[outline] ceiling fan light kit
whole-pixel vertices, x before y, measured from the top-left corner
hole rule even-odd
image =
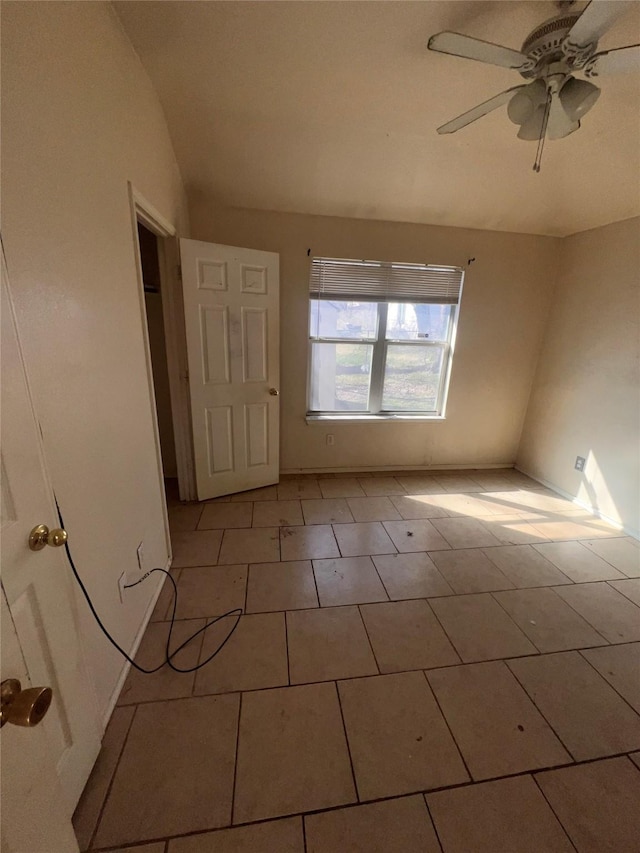
[[[594,77],[640,70],[640,44],[597,53],[598,40],[629,7],[634,0],[591,0],[580,14],[567,10],[574,4],[561,1],[556,4],[561,13],[537,26],[525,39],[520,51],[453,32],[438,33],[429,39],[428,48],[433,51],[517,70],[524,79],[532,82],[513,87],[466,112],[437,129],[440,134],[454,133],[506,103],[508,118],[519,127],[517,138],[538,142],[538,151],[533,171],[540,172],[540,161],[545,139],[563,139],[580,127],[580,121],[595,104],[600,94],[600,89],[590,81]],[[575,73],[583,73],[587,80],[576,77]]]
[[[524,121],[521,125],[517,135],[519,139],[530,141],[537,141],[539,140],[544,120],[545,110],[545,102],[534,110],[528,119]]]
[[[565,112],[571,120],[578,121],[594,106],[601,92],[598,87],[586,80],[582,80],[577,78],[570,78],[562,87],[559,93],[560,101]]]
[[[532,83],[523,87],[517,92],[513,96],[509,102],[507,108],[508,117],[515,124],[522,125],[532,118],[539,106],[544,107],[546,100],[546,87],[544,81],[537,80]]]

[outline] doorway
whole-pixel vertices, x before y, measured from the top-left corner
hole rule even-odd
[[[158,237],[138,220],[137,229],[149,346],[163,474],[167,497],[178,497],[178,475],[169,379],[165,327],[163,313],[163,300],[158,241]]]
[[[183,501],[195,499],[195,487],[188,370],[178,243],[174,226],[144,199],[129,182],[132,235],[138,273],[140,305],[148,375],[150,402],[156,413],[154,428],[159,478],[164,488],[164,479],[169,478],[169,495]]]

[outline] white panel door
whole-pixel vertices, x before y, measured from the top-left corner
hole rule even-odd
[[[76,853],[78,847],[55,768],[51,751],[43,723],[32,729],[5,724],[0,735],[2,762],[0,766],[2,795],[2,816],[1,847],[2,853]],[[0,596],[1,656],[0,670],[2,679],[15,678],[19,680],[23,689],[35,685],[30,682],[3,589]]]
[[[199,500],[269,485],[279,481],[279,254],[183,239],[180,241],[197,493]]]
[[[40,435],[31,401],[4,264],[2,262],[1,378],[2,429],[1,470],[2,584],[28,677],[34,685],[51,686],[54,696],[50,709],[39,727],[45,734],[50,756],[63,797],[62,816],[70,818],[100,748],[100,730],[94,692],[85,668],[77,625],[71,571],[63,548],[47,546],[38,552],[28,549],[28,538],[33,526],[44,524],[53,529],[59,526],[52,491],[47,477]],[[14,814],[13,792],[22,769],[3,760],[2,793],[3,813]],[[3,748],[17,738],[12,726],[6,724],[0,737]],[[18,735],[25,749],[43,737],[30,738],[31,732],[26,730]],[[5,669],[4,654],[2,679],[20,677]]]

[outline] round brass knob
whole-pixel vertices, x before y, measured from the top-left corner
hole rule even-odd
[[[65,530],[57,528],[59,529],[50,530],[47,536],[47,544],[53,547],[61,547],[66,543],[67,539],[67,534]]]
[[[52,690],[48,687],[33,687],[22,690],[20,681],[16,679],[7,679],[1,683],[0,688],[1,707],[0,712],[0,727],[4,726],[6,722],[25,727],[32,727],[40,723],[49,709],[52,699]]]
[[[65,530],[61,529],[56,529],[50,530],[47,525],[42,524],[34,527],[29,536],[29,546],[31,550],[36,551],[42,550],[47,545],[54,547],[62,547],[67,541],[67,534]]]
[[[269,394],[272,396],[277,396],[279,395],[279,391],[275,388],[270,388],[269,390]]]

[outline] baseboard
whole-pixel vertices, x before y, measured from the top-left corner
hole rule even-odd
[[[452,470],[485,470],[511,468],[515,467],[513,462],[506,463],[488,463],[450,464],[423,466],[383,465],[348,467],[314,468],[299,468],[281,469],[280,474],[315,474],[338,473],[363,473],[391,471],[422,472]]]
[[[130,658],[134,658],[146,629],[150,620],[158,598],[167,579],[167,575],[163,575],[163,579],[158,588],[152,597],[145,611],[141,624],[137,632],[131,647],[128,653]],[[102,719],[102,728],[104,732],[110,719],[131,666],[129,661],[125,659],[125,662],[110,698],[105,712]],[[169,559],[164,569],[168,571],[171,565],[171,560]]]
[[[610,524],[636,540],[640,540],[640,531],[624,525],[601,512],[601,511],[587,502],[581,500],[567,492],[555,484],[540,477],[516,465],[515,469],[545,486],[570,501],[577,506],[588,511],[595,516]]]

